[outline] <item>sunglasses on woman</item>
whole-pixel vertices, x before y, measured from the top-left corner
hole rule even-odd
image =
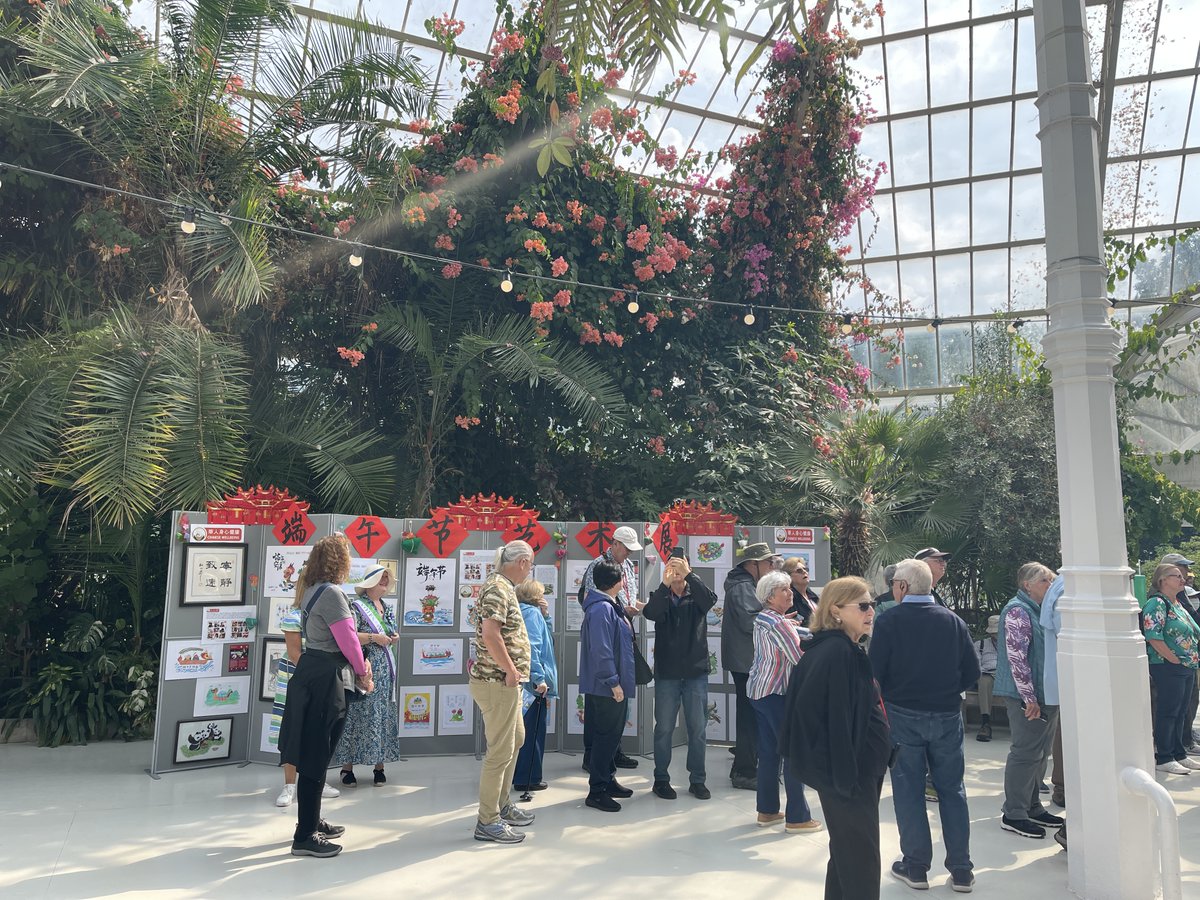
[[[877,604],[874,600],[868,600],[855,603],[842,604],[842,606],[857,606],[860,612],[864,613],[875,608]]]

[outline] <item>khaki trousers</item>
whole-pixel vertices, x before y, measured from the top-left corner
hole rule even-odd
[[[485,682],[471,680],[470,691],[483,719],[487,748],[480,779],[478,819],[484,825],[496,824],[500,819],[500,810],[506,804],[510,787],[512,783],[519,751],[526,737],[521,710],[521,686],[508,687],[501,682]]]

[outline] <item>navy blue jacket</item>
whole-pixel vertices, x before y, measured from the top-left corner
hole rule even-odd
[[[612,698],[612,687],[620,684],[626,698],[633,698],[636,691],[632,629],[628,621],[610,596],[594,588],[583,598],[584,620],[581,632],[580,670],[579,689],[581,693]]]

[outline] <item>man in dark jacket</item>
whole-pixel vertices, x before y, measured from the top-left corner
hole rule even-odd
[[[910,887],[926,890],[933,852],[924,794],[927,767],[937,793],[947,865],[955,890],[969,891],[974,881],[969,849],[970,823],[964,783],[963,725],[960,694],[980,678],[980,666],[966,625],[957,615],[933,601],[931,568],[923,561],[908,558],[898,563],[892,582],[904,590],[904,601],[876,618],[869,655],[881,691],[897,753],[891,776],[895,811],[903,858],[892,865],[892,874]]]
[[[615,780],[616,758],[625,725],[628,701],[636,695],[633,636],[630,624],[615,600],[621,584],[621,570],[611,563],[601,562],[594,567],[594,585],[584,599],[584,619],[581,630],[579,688],[585,699],[585,718],[592,721],[592,748],[587,806],[607,812],[618,812],[621,808],[614,798],[626,798],[633,793]]]
[[[755,711],[747,696],[746,685],[753,658],[753,624],[762,607],[755,594],[755,587],[761,576],[773,568],[773,550],[765,543],[753,543],[742,551],[742,562],[729,573],[724,582],[724,600],[721,643],[723,668],[730,672],[736,691],[736,730],[734,758],[730,774],[734,788],[757,791],[757,721]]]
[[[676,799],[676,793],[670,783],[669,768],[672,756],[672,740],[682,704],[688,739],[687,766],[691,793],[699,799],[709,799],[711,795],[705,784],[705,758],[709,657],[707,638],[707,614],[718,598],[691,570],[686,558],[670,558],[664,569],[663,582],[652,594],[642,612],[646,619],[655,622],[654,701],[655,722],[654,741],[654,781],[652,791],[662,799]]]

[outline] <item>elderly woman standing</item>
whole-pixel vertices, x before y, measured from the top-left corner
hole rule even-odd
[[[1023,565],[1017,572],[1018,592],[1001,611],[994,689],[994,695],[1004,698],[1011,735],[1011,744],[1006,763],[1004,781],[1005,796],[1001,826],[1004,830],[1032,839],[1044,839],[1047,828],[1060,828],[1065,820],[1045,810],[1040,798],[1040,786],[1044,778],[1057,726],[1059,707],[1045,704],[1044,678],[1045,648],[1044,630],[1040,626],[1040,606],[1056,574],[1041,563],[1031,562]]]
[[[341,765],[341,780],[346,786],[355,787],[357,783],[353,770],[354,764],[374,763],[373,784],[378,787],[386,784],[385,763],[400,760],[399,719],[394,692],[396,680],[395,659],[390,649],[399,639],[394,613],[381,599],[392,589],[390,572],[385,566],[377,565],[369,569],[354,589],[358,596],[351,605],[357,638],[370,662],[375,679],[376,691],[348,707],[344,730],[331,763]]]
[[[1151,581],[1152,592],[1142,611],[1143,631],[1147,642],[1150,674],[1157,693],[1153,724],[1156,771],[1184,775],[1200,768],[1200,762],[1188,757],[1184,744],[1185,729],[1191,730],[1187,719],[1188,705],[1200,654],[1200,630],[1176,597],[1185,586],[1184,576],[1177,565],[1163,563],[1156,568]]]
[[[813,819],[804,795],[804,784],[785,767],[784,776],[787,799],[786,815],[780,812],[779,776],[780,766],[779,737],[783,722],[786,690],[793,668],[804,654],[800,642],[812,634],[798,623],[793,608],[795,581],[787,572],[785,562],[785,572],[768,572],[756,585],[756,596],[765,608],[756,618],[753,631],[754,657],[747,684],[747,694],[755,709],[758,728],[759,765],[757,779],[757,825],[764,828],[785,819],[785,830],[790,833],[818,832],[823,824]]]
[[[871,665],[860,643],[871,631],[875,613],[868,583],[859,577],[846,577],[833,580],[823,590],[811,623],[814,636],[792,675],[786,697],[781,746],[793,777],[817,789],[829,834],[830,860],[826,871],[825,900],[878,900],[880,893],[879,797],[892,750],[889,728]]]
[[[801,557],[788,557],[783,564],[783,573],[789,576],[792,598],[792,603],[791,607],[800,623],[806,627],[817,607],[819,600],[818,595],[810,589],[810,576],[805,559]]]
[[[539,791],[547,788],[547,784],[542,780],[544,751],[550,700],[557,697],[557,668],[552,634],[548,620],[548,606],[545,596],[545,586],[537,580],[529,579],[516,586],[516,594],[531,646],[530,675],[524,686],[525,695],[533,698],[523,714],[525,740],[518,754],[513,778],[518,780],[513,789],[520,791]]]
[[[279,747],[282,763],[295,766],[298,772],[297,823],[290,852],[296,856],[333,857],[343,849],[327,839],[344,834],[345,828],[330,825],[321,818],[321,800],[325,774],[342,730],[347,708],[346,694],[353,689],[367,694],[374,690],[370,664],[363,655],[347,599],[339,587],[350,575],[350,542],[341,534],[322,537],[315,543],[295,589],[301,598],[302,627],[305,649],[288,684],[285,712],[279,734]]]

